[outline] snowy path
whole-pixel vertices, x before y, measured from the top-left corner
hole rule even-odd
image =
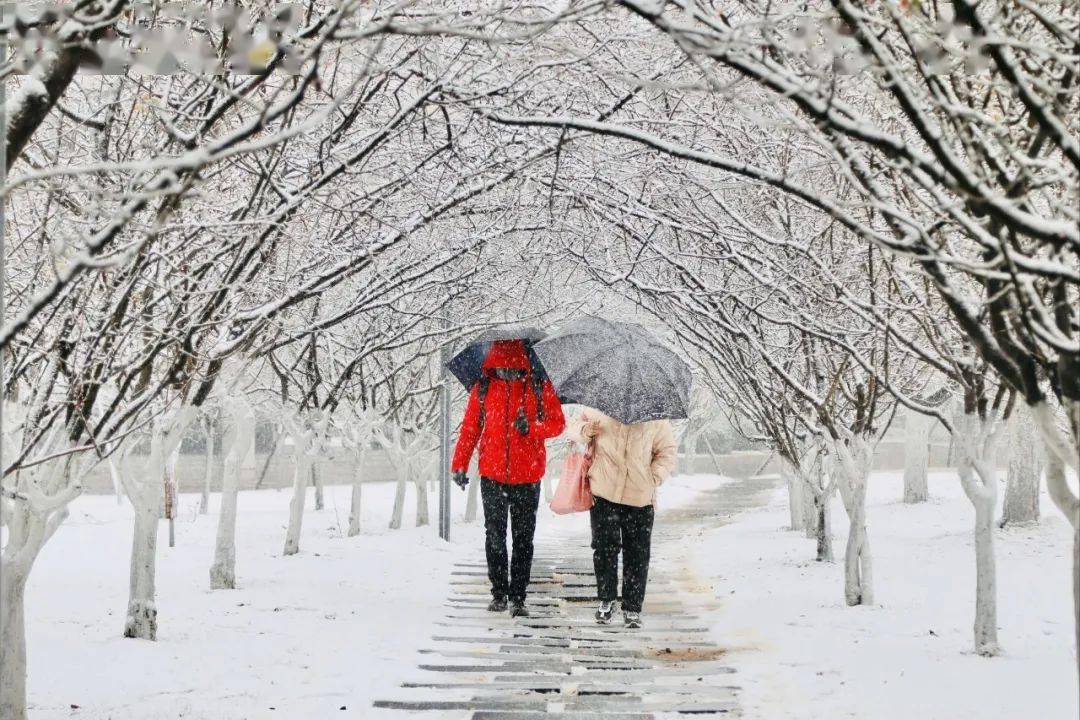
[[[567,719],[634,720],[684,713],[740,716],[735,669],[724,660],[725,649],[709,638],[710,619],[702,616],[717,610],[711,594],[698,581],[684,554],[687,540],[768,499],[772,484],[761,479],[729,483],[701,494],[692,505],[659,513],[654,534],[654,550],[642,630],[626,630],[619,624],[598,627],[592,620],[596,595],[587,539],[569,540],[538,536],[530,592],[531,618],[517,619],[487,613],[488,585],[483,558],[455,566],[445,617],[437,621],[432,647],[421,651],[420,679],[404,683],[393,699],[377,700],[374,707],[386,710],[430,711],[430,716],[495,720]]]

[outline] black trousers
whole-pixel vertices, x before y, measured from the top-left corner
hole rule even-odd
[[[540,489],[540,483],[508,485],[486,478],[481,478],[481,490],[486,532],[486,558],[492,595],[498,598],[507,597],[513,602],[524,602],[530,578],[533,553],[533,544]],[[508,563],[508,557],[506,540],[508,516],[511,530],[512,544],[512,557]]]
[[[653,506],[637,507],[612,502],[597,496],[590,512],[594,566],[598,595],[601,601],[614,601],[617,595],[619,555],[621,549],[623,558],[622,606],[624,611],[640,612],[644,601],[651,547],[651,535],[654,519],[654,510]]]

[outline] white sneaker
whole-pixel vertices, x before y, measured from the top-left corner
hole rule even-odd
[[[595,619],[598,624],[609,624],[613,618],[615,610],[615,601],[607,601],[605,602],[601,602],[595,614]]]
[[[641,628],[641,617],[639,612],[634,612],[628,611],[624,613],[624,627],[634,629]]]

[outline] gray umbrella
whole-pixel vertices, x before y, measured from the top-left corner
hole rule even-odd
[[[590,406],[626,424],[664,418],[672,419],[688,417],[691,372],[685,362],[641,326],[586,316],[535,344],[535,350],[562,401]]]

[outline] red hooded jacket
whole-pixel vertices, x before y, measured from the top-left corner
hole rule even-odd
[[[544,380],[540,400],[543,404],[544,418],[539,420],[537,394],[532,386],[531,369],[522,340],[495,341],[482,366],[489,383],[484,403],[484,425],[480,426],[479,381],[471,390],[451,465],[451,471],[466,472],[473,452],[479,441],[479,475],[507,484],[522,484],[539,482],[546,469],[545,440],[556,436],[564,431],[565,421],[560,402],[550,381]],[[525,372],[524,379],[506,380],[495,377],[495,368],[519,369]],[[514,420],[522,407],[529,424],[528,434],[522,435],[514,426]]]

